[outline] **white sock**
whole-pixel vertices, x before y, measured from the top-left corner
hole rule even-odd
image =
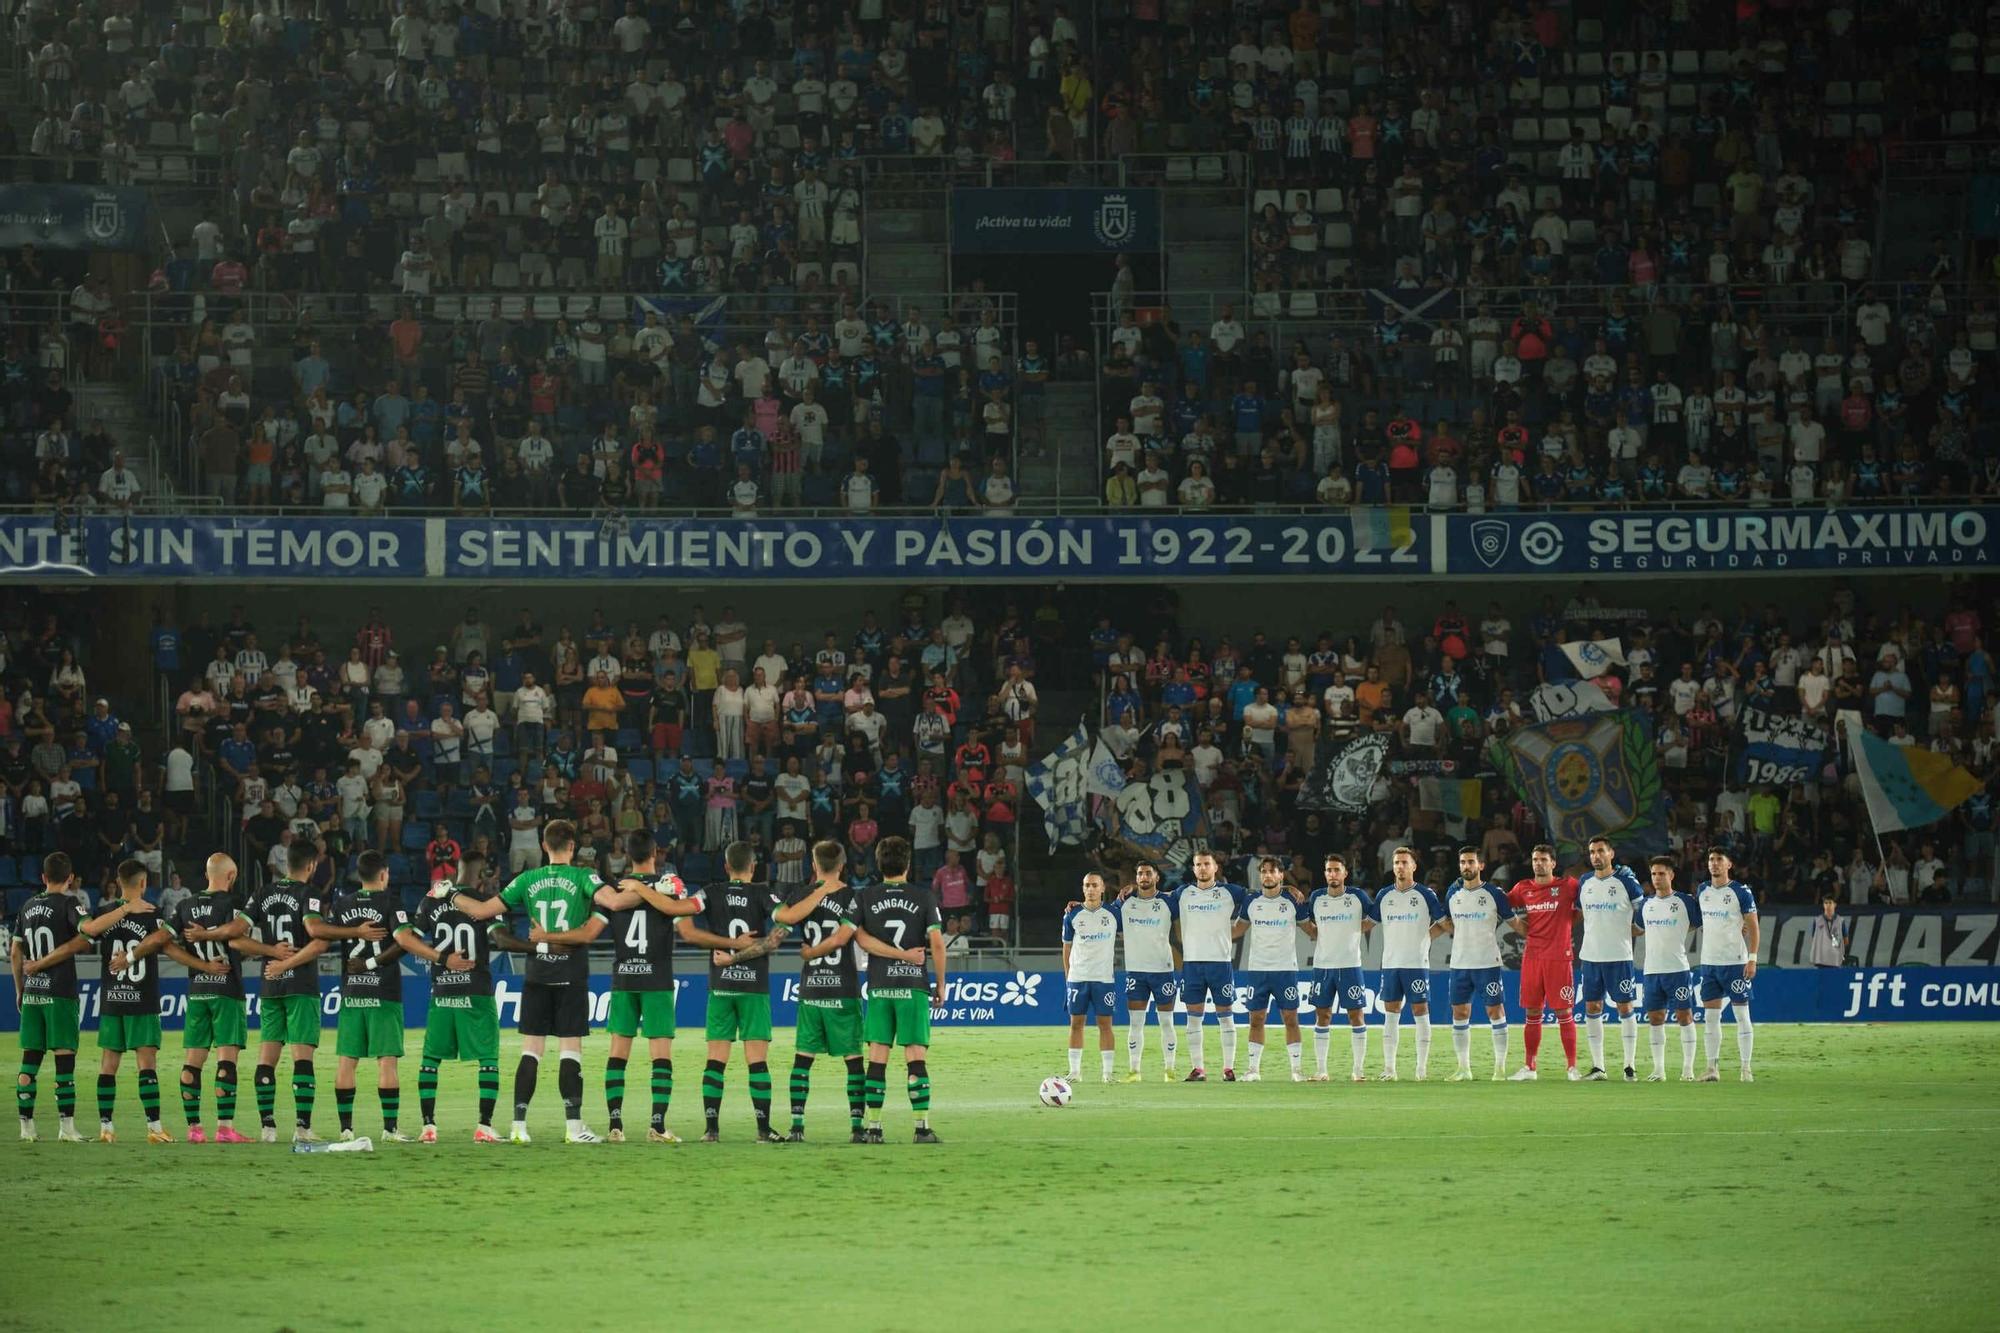
[[[1496,1065],[1504,1065],[1507,1059],[1508,1041],[1508,1024],[1504,1019],[1490,1024],[1493,1054]]]
[[[1722,1015],[1720,1006],[1704,1009],[1704,1041],[1707,1065],[1716,1065],[1719,1061],[1721,1045],[1721,1021]]]
[[[1072,1078],[1079,1077],[1081,1072],[1082,1052],[1081,1047],[1069,1047],[1068,1052],[1068,1061],[1069,1073]]]
[[[1255,1074],[1261,1072],[1261,1063],[1264,1051],[1264,1043],[1260,1040],[1250,1042],[1248,1049],[1248,1072]]]
[[[1747,1069],[1751,1066],[1754,1043],[1754,1028],[1749,1010],[1741,1004],[1733,1007],[1740,1063],[1743,1068]]]
[[[1399,1054],[1401,1011],[1386,1012],[1383,1034],[1383,1063],[1385,1072],[1394,1072]]]
[[[1604,1042],[1603,1019],[1601,1014],[1586,1014],[1585,1024],[1587,1044],[1592,1068],[1600,1069],[1604,1068]]]
[[[1233,1015],[1225,1009],[1219,1016],[1221,1045],[1225,1056],[1223,1068],[1231,1071],[1236,1067],[1239,1044],[1239,1039]]]
[[[1114,1072],[1114,1049],[1102,1049],[1100,1053],[1101,1067],[1101,1075],[1108,1080]]]
[[[1667,1040],[1665,1024],[1649,1025],[1649,1040],[1651,1049],[1652,1071],[1663,1075],[1665,1071]]]
[[[1328,1061],[1331,1038],[1331,1026],[1316,1025],[1314,1029],[1314,1045],[1317,1074],[1324,1076],[1328,1071]]]
[[[147,1128],[150,1133],[157,1133],[162,1131],[163,1127],[162,1122],[158,1119],[152,1119],[147,1121]]]
[[[1146,1033],[1146,1012],[1142,1009],[1131,1013],[1128,1023],[1127,1050],[1129,1069],[1133,1072],[1140,1071]]]
[[[1286,1051],[1291,1071],[1295,1074],[1301,1072],[1303,1047],[1302,1042],[1287,1042]]]
[[[1457,1066],[1462,1069],[1469,1067],[1470,1059],[1470,1026],[1468,1022],[1454,1021],[1452,1025],[1452,1040]]]
[[[1636,1068],[1637,1028],[1637,1018],[1635,1014],[1627,1013],[1620,1016],[1620,1029],[1623,1052],[1624,1068],[1631,1069]]]
[[[1427,1070],[1432,1038],[1431,1023],[1428,1013],[1415,1015],[1416,1035],[1416,1057],[1417,1067],[1420,1072]]]
[[[1368,1039],[1368,1030],[1365,1024],[1350,1026],[1350,1032],[1352,1063],[1352,1074],[1359,1076],[1364,1072]]]
[[[580,1132],[584,1129],[584,1122],[579,1118],[566,1119],[566,1129],[568,1133],[573,1134]]]
[[[1191,1069],[1205,1071],[1206,1022],[1203,1016],[1190,1014],[1188,1020],[1188,1034],[1191,1051]]]
[[[1176,1014],[1172,1008],[1158,1010],[1158,1016],[1162,1031],[1165,1067],[1170,1068],[1175,1067],[1179,1042],[1179,1026]]]
[[[511,1129],[517,1133],[525,1133],[527,1129],[527,1121],[517,1118],[511,1122]]]
[[[1692,1078],[1697,1064],[1697,1028],[1691,1017],[1687,1021],[1678,1023],[1683,1063],[1684,1077]]]

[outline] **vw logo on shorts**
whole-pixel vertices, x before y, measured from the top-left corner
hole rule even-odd
[[[1346,992],[1351,1007],[1360,1007],[1365,995],[1364,988],[1359,986],[1349,986]]]
[[[1412,981],[1409,986],[1410,994],[1420,996],[1428,993],[1428,983],[1426,979],[1419,978]]]
[[[1691,995],[1691,987],[1685,986],[1681,986],[1676,989],[1674,993],[1675,1000],[1686,1001],[1690,999]]]
[[[1561,988],[1558,997],[1561,1001],[1568,1002],[1573,1002],[1574,998],[1574,986],[1566,986]]]
[[[1502,983],[1496,980],[1487,982],[1485,986],[1485,993],[1490,996],[1499,997],[1503,992],[1503,987]]]
[[[1635,989],[1634,983],[1628,978],[1618,982],[1616,989],[1617,993],[1623,996],[1629,997],[1634,993]]]
[[[1746,980],[1740,978],[1730,982],[1729,988],[1732,993],[1740,995],[1748,993],[1750,989],[1750,983]]]

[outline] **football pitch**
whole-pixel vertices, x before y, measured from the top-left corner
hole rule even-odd
[[[1758,1031],[1758,1082],[1735,1082],[1733,1037],[1725,1034],[1723,1084],[1449,1084],[1449,1031],[1440,1028],[1431,1083],[1293,1085],[1274,1043],[1260,1084],[1163,1085],[1154,1029],[1142,1085],[1101,1086],[1092,1048],[1071,1107],[1039,1107],[1036,1084],[1064,1067],[1061,1030],[940,1030],[930,1059],[941,1147],[915,1147],[898,1065],[891,1068],[885,1147],[849,1146],[839,1062],[818,1062],[805,1145],[756,1145],[740,1062],[730,1066],[720,1145],[701,1145],[699,1032],[678,1041],[671,1125],[687,1144],[565,1147],[552,1067],[543,1072],[531,1122],[534,1146],[475,1146],[472,1065],[446,1066],[437,1146],[379,1144],[373,1154],[295,1156],[287,1146],[146,1145],[129,1056],[120,1081],[117,1144],[57,1144],[52,1066],[42,1068],[39,1144],[0,1141],[8,1258],[0,1268],[0,1328],[461,1329],[795,1326],[815,1330],[1188,1327],[1281,1318],[1309,1328],[1363,1320],[1375,1328],[1472,1319],[1487,1327],[1684,1326],[1773,1329],[1994,1327],[2000,1298],[2000,1029],[1984,1025],[1764,1026]],[[96,1046],[88,1033],[78,1060],[79,1128],[94,1139]],[[165,1122],[180,1136],[178,1033],[160,1056]],[[586,1120],[602,1133],[601,1033],[586,1043]],[[335,1133],[331,1033],[319,1059],[318,1130]],[[772,1046],[777,1122],[785,1125],[789,1032]],[[356,1130],[380,1133],[371,1074],[363,1067]],[[647,1091],[635,1059],[626,1122],[644,1137]],[[413,1057],[403,1064],[405,1129],[418,1128]],[[497,1125],[505,1133],[516,1039],[509,1032]],[[246,1062],[238,1126],[256,1132]],[[289,1132],[291,1093],[281,1068],[278,1119]],[[1346,1072],[1346,1040],[1335,1032],[1334,1078]],[[1474,1069],[1491,1063],[1476,1030]]]

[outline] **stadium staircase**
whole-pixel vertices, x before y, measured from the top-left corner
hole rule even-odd
[[[1165,214],[1167,267],[1164,286],[1174,305],[1180,305],[1180,294],[1247,291],[1247,275],[1245,270],[1246,220],[1240,194],[1226,204],[1196,203],[1203,196],[1174,193]]]

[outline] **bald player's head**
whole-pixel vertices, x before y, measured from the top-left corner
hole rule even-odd
[[[224,891],[230,888],[236,880],[238,870],[234,859],[225,853],[215,852],[206,861],[204,871],[210,891]]]

